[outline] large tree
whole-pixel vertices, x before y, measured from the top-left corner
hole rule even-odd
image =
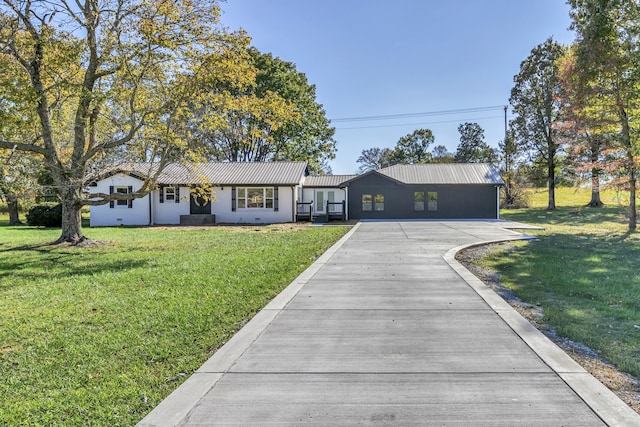
[[[640,83],[640,6],[636,0],[570,0],[572,27],[577,33],[575,51],[577,92],[582,99],[587,98],[591,100],[591,106],[598,108],[600,118],[610,122],[615,121],[615,129],[616,137],[613,142],[618,154],[613,156],[617,161],[618,170],[625,174],[626,178],[623,183],[629,190],[629,229],[635,229],[637,225],[636,198],[636,185],[640,144],[637,127],[633,125],[640,116],[640,106],[638,102],[638,90]]]
[[[484,141],[484,131],[480,125],[476,123],[467,123],[458,125],[458,130],[460,134],[460,143],[457,148],[456,152],[454,156],[454,161],[460,163],[494,163],[497,157],[495,151]]]
[[[543,43],[535,47],[527,58],[521,63],[519,72],[514,78],[514,86],[511,92],[510,102],[516,116],[511,123],[518,146],[527,148],[532,152],[534,157],[543,160],[546,164],[548,193],[548,202],[547,209],[552,210],[556,208],[555,199],[555,171],[559,161],[560,145],[560,140],[557,129],[560,122],[560,107],[558,96],[561,86],[558,74],[558,61],[565,54],[565,48],[550,38]]]
[[[393,165],[394,163],[393,154],[393,150],[386,148],[381,148],[375,147],[368,149],[362,150],[361,154],[357,161],[360,165],[358,171],[360,173],[372,170],[376,170]]]
[[[186,134],[182,130],[189,102],[208,95],[197,89],[204,83],[223,80],[228,85],[246,86],[250,68],[242,58],[248,41],[241,35],[223,33],[218,26],[219,9],[214,2],[202,0],[57,0],[38,2],[19,0],[1,0],[0,5],[0,52],[16,72],[15,101],[28,105],[25,127],[33,117],[36,123],[30,136],[19,141],[0,139],[0,147],[40,155],[61,197],[63,220],[60,241],[77,243],[85,239],[81,226],[80,208],[84,205],[103,204],[115,199],[141,197],[154,187],[154,179],[166,163],[184,154]],[[88,173],[94,168],[125,159],[129,156],[153,160],[156,164],[140,191],[125,195],[84,193]]]
[[[606,174],[616,175],[612,169],[621,166],[608,155],[614,147],[616,118],[608,114],[603,114],[605,110],[601,108],[599,98],[596,93],[584,88],[593,86],[584,84],[580,77],[581,73],[577,68],[575,52],[575,47],[568,51],[564,58],[560,62],[560,77],[562,84],[562,90],[559,96],[561,102],[562,124],[559,128],[561,137],[565,140],[567,155],[565,162],[570,169],[578,176],[588,175],[591,182],[591,197],[587,207],[600,207],[604,205],[600,197],[601,175]]]
[[[405,164],[417,164],[430,162],[432,156],[429,147],[435,142],[435,137],[430,129],[418,129],[413,132],[400,138],[397,142],[393,151],[394,163]]]
[[[256,70],[255,81],[241,90],[231,90],[234,97],[222,106],[206,99],[195,108],[193,123],[197,129],[196,135],[206,142],[210,159],[225,161],[307,161],[314,172],[324,171],[327,160],[334,159],[336,149],[333,137],[335,130],[330,124],[322,107],[316,100],[315,86],[309,83],[305,75],[297,70],[294,63],[284,61],[268,53],[262,53],[254,48],[249,48],[248,53]],[[212,114],[226,118],[224,125],[211,127],[205,118]],[[217,86],[207,89],[212,92],[225,91],[229,88]]]

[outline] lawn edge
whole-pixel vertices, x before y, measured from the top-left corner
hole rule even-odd
[[[275,297],[212,356],[181,385],[162,401],[135,426],[140,427],[171,427],[179,425],[199,403],[203,398],[235,363],[256,339],[258,339],[274,319],[281,313],[300,290],[317,272],[322,266],[326,264],[359,227],[361,223],[357,223],[343,236],[285,288],[282,292]]]
[[[456,254],[465,249],[476,246],[518,240],[530,240],[532,236],[522,235],[513,238],[478,242],[459,246],[448,251],[443,258],[452,268],[531,349],[535,353],[609,426],[627,426],[631,427],[640,425],[640,416],[613,392],[584,369],[560,348],[530,323],[503,299],[455,259]]]

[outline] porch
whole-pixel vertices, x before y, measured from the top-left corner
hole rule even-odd
[[[339,220],[343,221],[347,219],[346,206],[346,201],[334,202],[327,201],[324,206],[324,211],[319,211],[314,208],[314,201],[306,202],[296,202],[296,222],[305,221],[323,223],[333,220]]]

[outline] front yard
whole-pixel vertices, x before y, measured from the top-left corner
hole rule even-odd
[[[127,426],[135,424],[194,371],[270,300],[347,231],[349,227],[315,227],[287,226],[218,227],[197,229],[161,228],[105,228],[85,230],[87,235],[105,243],[85,248],[45,245],[59,236],[59,229],[37,229],[30,227],[0,227],[0,402],[0,425],[92,425]]]

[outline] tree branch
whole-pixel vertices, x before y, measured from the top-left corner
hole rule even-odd
[[[49,151],[42,147],[32,144],[28,144],[4,140],[0,140],[0,148],[11,149],[16,149],[22,151],[27,151],[36,153],[44,155],[50,155]]]

